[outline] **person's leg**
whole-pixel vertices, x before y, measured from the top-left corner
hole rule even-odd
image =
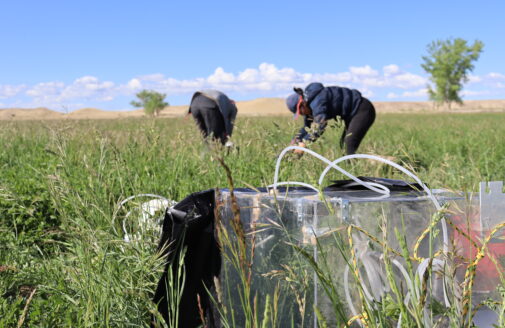
[[[376,115],[374,106],[367,98],[363,98],[356,114],[351,120],[348,127],[347,132],[345,139],[346,150],[346,154],[350,155],[355,153],[368,130],[373,123]]]
[[[347,124],[345,124],[344,127],[340,140],[339,145],[340,143],[340,148],[343,148],[344,146],[345,138],[347,134]]]
[[[223,117],[217,105],[213,109],[208,108],[202,113],[204,118],[207,129],[208,135],[212,135],[212,138],[219,140],[224,145],[226,141],[226,133],[224,121]]]
[[[191,112],[195,122],[200,131],[204,138],[208,137],[207,127],[205,123],[204,118],[201,112],[201,108],[197,106],[192,107]]]

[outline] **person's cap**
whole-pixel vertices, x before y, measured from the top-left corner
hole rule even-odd
[[[290,95],[286,100],[286,104],[288,108],[294,115],[294,119],[297,119],[300,114],[300,106],[303,101],[303,97],[301,96],[297,93]]]
[[[289,110],[294,114],[298,113],[297,112],[297,109],[300,97],[298,94],[294,93],[292,94],[286,98],[286,104]]]

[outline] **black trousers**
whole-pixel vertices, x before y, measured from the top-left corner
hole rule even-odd
[[[223,145],[226,141],[226,133],[224,119],[215,101],[203,95],[198,95],[193,100],[190,107],[192,115],[198,127],[205,138],[211,137],[211,138],[219,140]]]
[[[372,103],[366,98],[362,98],[361,104],[359,106],[356,114],[350,121],[345,123],[345,128],[340,141],[342,147],[345,143],[346,151],[346,155],[354,154],[358,148],[360,144],[370,127],[373,123],[375,121],[376,113],[375,109]]]

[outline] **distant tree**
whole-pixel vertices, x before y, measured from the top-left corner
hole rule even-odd
[[[131,101],[132,106],[140,108],[144,108],[145,113],[148,115],[152,115],[156,116],[160,114],[158,113],[170,104],[165,101],[166,94],[159,93],[155,91],[151,90],[143,90],[135,95],[141,101]]]
[[[477,39],[472,46],[468,45],[466,40],[459,38],[453,39],[434,41],[427,46],[428,56],[422,56],[424,62],[421,66],[427,73],[431,75],[430,79],[434,85],[434,89],[428,84],[428,91],[430,99],[434,101],[438,104],[447,104],[450,109],[451,103],[454,102],[461,104],[462,100],[460,94],[464,83],[468,81],[468,72],[472,71],[474,67],[473,62],[477,60],[483,49],[484,44]]]

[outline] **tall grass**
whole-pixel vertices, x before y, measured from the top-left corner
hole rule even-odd
[[[203,145],[192,121],[183,119],[133,119],[110,121],[0,122],[0,326],[52,327],[57,326],[147,326],[156,307],[150,300],[164,262],[156,255],[154,239],[147,239],[132,243],[125,242],[119,220],[113,219],[120,201],[131,195],[149,192],[179,200],[189,193],[215,187],[227,187],[226,173],[212,154]],[[504,116],[499,114],[459,115],[381,115],[360,148],[361,152],[392,156],[400,162],[414,169],[419,176],[432,187],[446,187],[459,190],[474,190],[480,180],[505,180]],[[240,148],[225,156],[236,186],[260,186],[271,182],[276,157],[302,123],[285,118],[239,118],[233,139]],[[313,183],[322,167],[317,161],[307,157],[300,160],[292,158],[282,170],[282,176]],[[262,311],[252,309],[255,326],[275,326],[279,296],[275,293],[260,301],[265,303]],[[331,159],[343,155],[337,144],[341,131],[328,130],[319,142],[310,147]],[[346,168],[358,175],[401,177],[388,168],[368,162],[348,163]],[[333,172],[327,180],[340,177]]]

